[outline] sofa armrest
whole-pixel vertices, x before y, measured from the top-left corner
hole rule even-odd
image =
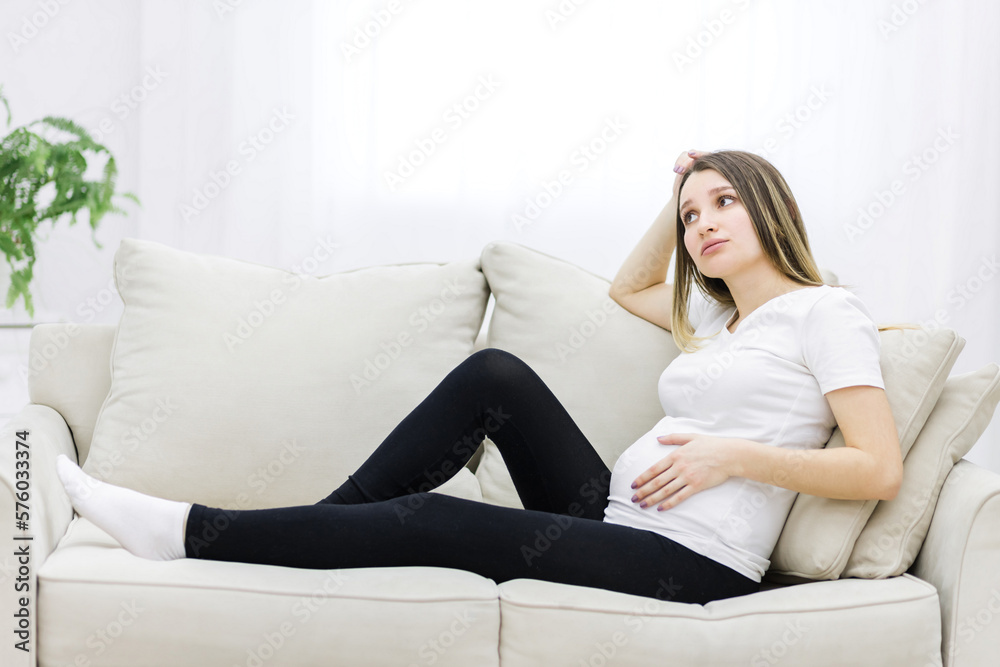
[[[0,664],[7,666],[34,666],[37,659],[37,572],[65,533],[74,516],[74,511],[57,475],[55,461],[58,454],[65,454],[75,461],[77,457],[70,429],[61,415],[51,407],[33,404],[25,407],[0,430],[0,519],[3,523],[4,544],[0,548],[0,603],[6,627],[17,630],[20,620],[14,615],[22,612],[21,598],[28,598],[28,653],[14,647],[22,638],[5,631],[6,639],[0,647]],[[23,507],[15,507],[17,489],[16,462],[16,452],[28,450],[29,496],[28,500],[29,528],[26,532],[15,527],[15,509],[22,513]],[[17,433],[27,431],[27,449],[17,447]],[[28,555],[20,558],[14,552],[27,548]],[[31,540],[13,539],[21,536],[33,536]]]
[[[945,667],[961,667],[991,664],[1000,653],[1000,568],[996,567],[1000,559],[1000,476],[963,459],[953,467],[942,488],[928,532],[920,552],[910,570],[912,574],[934,585],[938,590],[942,614],[942,658]]]

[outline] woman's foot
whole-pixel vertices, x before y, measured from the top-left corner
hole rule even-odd
[[[185,557],[184,538],[185,523],[191,504],[153,497],[133,490],[109,484],[91,477],[65,455],[60,454],[56,461],[57,473],[76,511],[113,537],[126,549],[135,555],[152,560],[171,560]]]

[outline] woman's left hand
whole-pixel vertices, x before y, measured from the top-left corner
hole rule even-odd
[[[732,476],[733,451],[736,439],[691,433],[675,433],[658,437],[659,443],[667,445],[681,445],[643,473],[631,484],[636,491],[632,501],[646,507],[663,500],[657,510],[665,510],[675,506],[696,492],[719,485]]]

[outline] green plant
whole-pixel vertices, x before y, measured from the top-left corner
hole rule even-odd
[[[117,167],[113,156],[105,146],[94,141],[86,130],[67,118],[47,116],[42,119],[11,131],[0,143],[0,246],[10,267],[10,285],[6,297],[6,307],[10,308],[21,297],[29,314],[34,315],[33,301],[29,289],[35,258],[35,242],[40,226],[50,221],[53,226],[59,219],[69,216],[69,225],[75,224],[81,209],[87,209],[93,242],[98,248],[102,247],[96,237],[97,226],[106,213],[125,214],[111,201],[114,196],[125,197],[139,204],[138,198],[130,193],[115,193]],[[88,154],[92,160],[102,153],[108,157],[98,180],[87,180]],[[69,140],[50,140],[31,130],[37,125],[49,135],[61,133],[70,136]],[[0,99],[7,113],[7,128],[11,122],[10,108],[0,85]]]

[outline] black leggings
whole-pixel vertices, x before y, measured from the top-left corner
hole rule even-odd
[[[709,601],[758,591],[760,584],[728,567],[651,531],[602,522],[609,492],[610,471],[561,404],[534,371],[511,353],[488,347],[465,359],[394,429],[363,465],[329,496],[313,505],[253,510],[224,510],[193,503],[185,531],[186,557],[318,569],[394,566],[433,566],[463,569],[500,583],[521,577],[593,587],[664,600],[704,604]],[[456,474],[468,461],[486,435],[498,446],[525,509],[509,508],[428,492]]]

